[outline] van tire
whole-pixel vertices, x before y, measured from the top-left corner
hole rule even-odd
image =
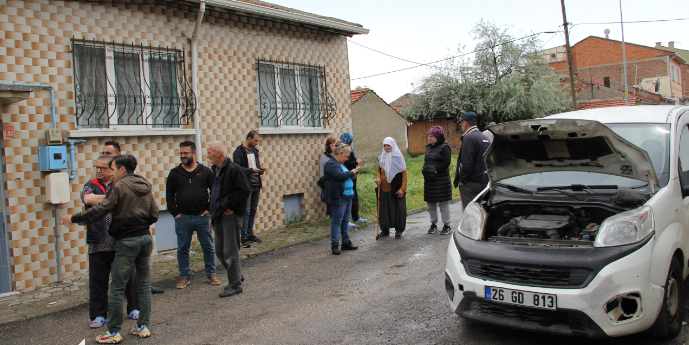
[[[648,331],[650,335],[661,338],[674,338],[681,332],[684,310],[683,279],[682,266],[679,260],[675,257],[673,257],[665,283],[661,310],[654,324]]]

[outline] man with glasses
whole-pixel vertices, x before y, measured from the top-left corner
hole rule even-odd
[[[90,311],[91,328],[98,328],[108,321],[108,286],[112,265],[115,259],[116,245],[115,241],[108,233],[112,220],[112,216],[109,212],[101,220],[87,225],[87,231],[86,240],[88,244],[89,264],[89,277]],[[87,182],[84,186],[81,198],[87,210],[102,201],[113,185],[113,179],[110,164],[112,157],[105,155],[98,157],[95,166],[96,178]],[[133,270],[125,289],[125,296],[127,300],[127,315],[131,318],[138,318],[139,312],[139,299],[134,271]]]
[[[213,285],[222,284],[216,275],[215,252],[211,229],[209,225],[210,218],[209,193],[213,185],[213,174],[211,169],[197,162],[195,153],[196,147],[192,141],[185,141],[180,144],[179,155],[182,163],[170,171],[166,183],[166,200],[168,210],[175,219],[175,232],[177,236],[177,259],[181,278],[176,287],[180,289],[185,288],[190,282],[191,277],[189,251],[193,232],[196,232],[203,251],[207,281]]]

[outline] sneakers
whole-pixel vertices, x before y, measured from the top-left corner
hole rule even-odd
[[[361,223],[367,222],[367,219],[359,218],[359,219],[355,221]]]
[[[256,243],[260,243],[262,242],[259,238],[254,235],[252,235],[248,237],[248,241],[251,242]]]
[[[341,254],[341,250],[339,249],[339,245],[337,244],[332,244],[331,247],[333,256],[334,255],[339,255]]]
[[[221,298],[228,297],[239,294],[243,292],[243,289],[240,287],[236,288],[232,288],[228,286],[228,287],[225,288],[223,292],[219,294],[220,299]]]
[[[106,331],[106,332],[96,337],[95,339],[97,343],[106,344],[116,344],[122,342],[123,338],[121,336],[119,332],[111,333],[110,331]]]
[[[130,334],[137,335],[141,338],[146,338],[151,336],[151,333],[149,327],[145,325],[139,326],[135,325],[132,330]]]
[[[182,289],[186,287],[190,282],[190,279],[186,278],[181,278],[179,282],[178,282],[176,286],[178,289]]]
[[[213,285],[220,285],[221,283],[221,282],[217,276],[218,275],[214,274],[210,276],[207,276],[207,281]]]
[[[428,234],[433,234],[437,232],[438,230],[437,225],[435,224],[431,224],[431,226],[428,231]]]
[[[348,226],[351,227],[356,227],[356,224],[351,222],[348,222]]]
[[[343,250],[357,250],[358,248],[358,247],[353,245],[351,241],[350,241],[346,243],[342,243],[341,248]]]
[[[251,246],[251,245],[248,238],[242,238],[241,241],[241,247],[246,248],[250,248]]]
[[[445,224],[439,234],[441,235],[445,235],[449,234],[452,230],[450,226],[451,225]]]

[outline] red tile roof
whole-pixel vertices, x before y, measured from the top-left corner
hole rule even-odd
[[[625,106],[626,104],[625,100],[623,97],[622,99],[608,100],[588,102],[578,102],[578,110],[609,107]],[[630,105],[635,105],[638,97],[631,96],[629,100]]]
[[[399,112],[402,111],[400,110],[409,104],[404,103],[406,104],[400,104],[396,106],[393,106],[393,109]]]
[[[351,102],[352,104],[359,100],[363,95],[367,93],[371,89],[363,88],[358,88],[354,90],[351,90]]]

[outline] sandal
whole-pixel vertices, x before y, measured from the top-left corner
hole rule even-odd
[[[134,320],[138,320],[139,318],[139,314],[140,314],[139,310],[133,310],[133,311],[128,314],[127,313],[127,318],[129,318]]]
[[[98,328],[102,327],[104,323],[108,322],[108,320],[100,316],[98,317],[96,317],[90,324],[90,328]]]

